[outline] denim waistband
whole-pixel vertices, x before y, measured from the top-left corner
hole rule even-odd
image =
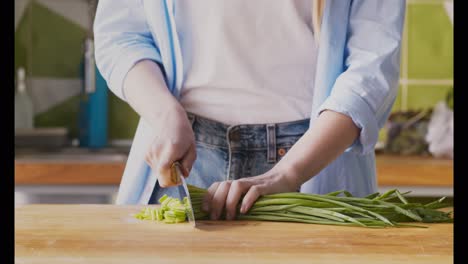
[[[197,115],[188,112],[188,116],[192,124],[193,130],[195,134],[195,138],[197,142],[202,143],[216,147],[227,148],[234,150],[238,148],[247,150],[258,149],[266,149],[273,144],[277,147],[290,147],[306,132],[309,127],[309,123],[310,119],[305,119],[289,122],[266,124],[249,124],[229,125]]]

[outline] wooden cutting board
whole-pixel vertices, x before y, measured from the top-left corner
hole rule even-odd
[[[292,223],[241,221],[200,221],[197,230],[187,223],[177,224],[166,224],[137,220],[132,215],[140,210],[142,206],[88,205],[26,205],[15,208],[15,263],[24,263],[184,263],[188,264],[199,263],[207,264],[212,263],[358,263],[453,263],[453,224],[426,224],[430,228],[394,228],[376,229]]]

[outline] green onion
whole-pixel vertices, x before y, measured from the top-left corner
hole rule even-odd
[[[136,218],[142,220],[148,220],[161,222],[168,223],[178,223],[186,221],[187,215],[187,209],[188,203],[187,199],[183,199],[183,202],[178,199],[164,195],[159,200],[160,204],[160,208],[153,208],[149,207],[143,208],[140,212],[135,215]]]
[[[408,204],[407,200],[406,200],[402,194],[397,190],[395,192],[398,197],[404,204]]]
[[[442,223],[453,222],[452,213],[436,210],[448,206],[443,203],[445,197],[424,205],[420,203],[409,203],[404,196],[410,192],[401,193],[398,189],[393,189],[381,194],[377,192],[364,197],[354,197],[350,192],[343,190],[328,193],[323,195],[299,193],[295,192],[266,195],[259,197],[247,213],[243,214],[239,212],[240,204],[237,208],[237,220],[248,220],[305,223],[347,226],[358,226],[370,228],[401,227],[414,227],[425,228],[425,226],[410,224],[403,222]],[[187,220],[187,199],[181,200],[164,195],[160,200],[160,208],[144,208],[134,216],[138,219],[168,223],[179,223]],[[188,185],[195,217],[196,220],[209,220],[209,213],[202,210],[203,199],[208,190],[191,185]],[[225,211],[221,217],[225,218]]]

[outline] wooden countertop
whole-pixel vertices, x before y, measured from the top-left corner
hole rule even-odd
[[[293,223],[238,221],[200,221],[197,230],[187,223],[179,224],[167,224],[136,220],[132,215],[140,210],[141,206],[87,205],[27,205],[15,208],[15,262],[20,263],[166,263],[244,263],[357,263],[361,264],[370,263],[453,263],[453,224],[426,224],[429,228],[392,228],[378,229]]]
[[[15,160],[15,184],[24,184],[33,185],[37,184],[56,185],[119,185],[125,166],[125,162],[74,162],[70,161],[64,162],[21,160]],[[420,186],[443,187],[449,187],[453,186],[453,160],[426,157],[377,155],[376,159],[378,186]]]

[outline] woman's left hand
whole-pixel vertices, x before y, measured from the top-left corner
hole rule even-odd
[[[259,196],[268,194],[286,192],[295,192],[305,182],[318,173],[341,154],[357,139],[360,133],[360,128],[355,125],[353,120],[347,115],[330,110],[324,110],[314,122],[314,126],[307,131],[292,147],[288,152],[270,171],[258,176],[231,181],[216,182],[209,187],[207,195],[205,195],[202,209],[207,212],[210,212],[210,217],[213,221],[219,219],[224,208],[226,209],[226,219],[231,220],[235,219],[236,213],[236,208],[241,198],[241,196],[245,194],[241,204],[240,212],[243,214],[247,212],[255,202]]]
[[[295,192],[299,187],[291,170],[275,169],[274,167],[273,169],[261,175],[257,176],[230,181],[216,182],[211,185],[208,189],[208,191],[204,198],[202,208],[205,212],[210,212],[210,216],[211,220],[217,220],[219,219],[224,208],[226,209],[226,220],[234,220],[236,216],[236,210],[242,195],[245,195],[242,201],[240,211],[243,214],[247,212],[258,198],[262,195],[284,192]]]

